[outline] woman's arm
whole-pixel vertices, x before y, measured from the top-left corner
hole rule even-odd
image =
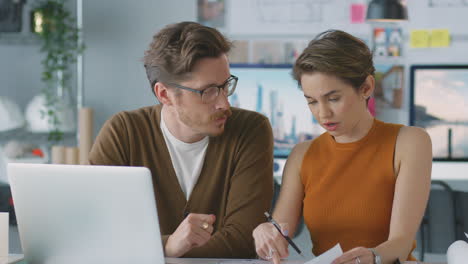
[[[311,142],[309,141],[296,145],[289,156],[284,169],[280,194],[275,206],[273,217],[283,228],[283,230],[287,230],[288,235],[293,235],[299,222],[302,209],[302,201],[304,197],[304,188],[301,181],[300,172],[303,158],[305,153],[309,147]],[[269,259],[270,254],[275,264],[279,263],[281,258],[286,258],[288,255],[288,245],[286,241],[271,223],[262,223],[253,232],[253,236],[255,240],[256,252],[262,258]]]
[[[395,151],[395,170],[397,177],[390,226],[390,231],[388,241],[380,245],[375,249],[382,255],[382,263],[391,263],[398,258],[402,261],[406,260],[410,252],[418,229],[424,214],[430,192],[432,161],[432,145],[430,137],[425,130],[415,127],[404,127],[400,130]]]
[[[284,223],[288,225],[287,228],[290,235],[294,234],[297,228],[300,218],[302,210],[302,204],[304,197],[304,187],[302,183],[300,174],[303,158],[311,143],[311,141],[307,141],[299,144],[294,147],[285,165],[283,173],[280,195],[274,209],[273,218],[279,223]]]

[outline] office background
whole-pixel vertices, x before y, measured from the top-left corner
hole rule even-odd
[[[143,0],[134,1],[120,0],[83,0],[83,34],[86,47],[84,54],[84,105],[95,110],[94,132],[95,136],[104,122],[114,114],[120,111],[133,109],[154,104],[156,100],[150,90],[141,60],[154,34],[166,24],[188,20],[197,21],[197,2],[190,0],[173,0],[169,1]],[[463,0],[455,1],[407,0],[409,21],[401,24],[403,39],[402,57],[391,61],[405,66],[405,80],[402,110],[397,118],[399,122],[409,124],[409,67],[415,64],[468,64],[468,3]],[[42,67],[40,63],[42,56],[37,43],[20,43],[12,44],[5,41],[0,36],[0,95],[12,98],[23,110],[34,95],[38,94],[42,86],[41,79]],[[424,48],[418,49],[409,47],[409,35],[411,29],[449,29],[453,38],[448,48]],[[468,163],[434,162],[433,174],[434,178],[445,178],[453,189],[468,191]],[[363,0],[330,0],[328,4],[337,10],[347,9],[351,3],[367,3]],[[313,26],[310,34],[289,34],[285,37],[312,39],[318,32]],[[358,31],[358,37],[367,37],[371,41],[372,31]],[[265,38],[282,38],[282,34],[272,33],[265,34]],[[438,2],[442,6],[431,8],[427,7],[431,2]],[[262,38],[262,36],[241,35],[240,38]],[[443,3],[455,3],[458,7],[451,7]],[[73,7],[73,2],[68,4]]]

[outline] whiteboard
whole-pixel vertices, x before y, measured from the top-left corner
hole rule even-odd
[[[468,23],[468,0],[412,0],[407,2],[409,15],[409,19],[406,25],[408,29],[435,29],[444,28],[449,29],[452,34],[457,35],[468,35],[467,27]]]
[[[235,35],[309,35],[318,33],[329,29],[340,29],[358,35],[368,35],[370,32],[370,25],[365,23],[361,24],[350,24],[350,4],[357,3],[361,1],[341,0],[232,0],[227,3],[227,22],[229,34]]]

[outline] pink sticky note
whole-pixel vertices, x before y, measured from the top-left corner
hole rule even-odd
[[[356,23],[354,24],[363,23],[365,22],[366,5],[364,4],[351,4],[351,23]]]

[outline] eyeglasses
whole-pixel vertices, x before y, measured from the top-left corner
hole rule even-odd
[[[227,97],[233,94],[237,85],[238,79],[239,78],[233,75],[229,75],[231,76],[222,84],[218,86],[211,86],[206,88],[202,90],[198,90],[194,89],[174,83],[168,83],[168,85],[181,89],[193,92],[200,94],[203,103],[209,103],[214,101],[219,95],[219,94],[221,90],[226,97]]]

